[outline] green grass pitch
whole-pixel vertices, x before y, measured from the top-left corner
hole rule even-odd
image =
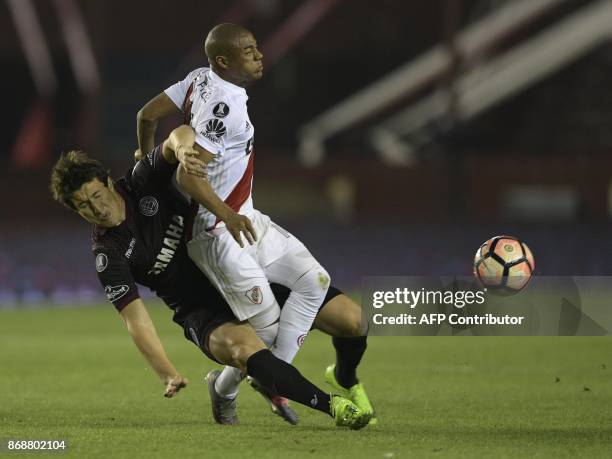
[[[567,337],[563,338],[513,337],[496,338],[452,337],[372,337],[359,373],[379,413],[380,425],[355,432],[336,428],[328,417],[295,404],[302,422],[292,427],[271,414],[263,401],[245,384],[239,399],[240,427],[218,427],[211,419],[207,391],[201,381],[203,374],[216,366],[182,337],[181,329],[170,321],[170,311],[160,306],[149,308],[171,359],[191,383],[176,399],[163,399],[161,385],[133,345],[121,321],[109,304],[101,307],[0,310],[0,439],[66,439],[70,448],[58,457],[100,458],[237,457],[267,458],[320,457],[350,458],[449,457],[610,457],[612,453],[612,343],[610,338]],[[298,368],[315,383],[324,388],[323,369],[335,358],[329,337],[313,331],[295,362]],[[23,457],[28,455],[0,451],[0,456]]]

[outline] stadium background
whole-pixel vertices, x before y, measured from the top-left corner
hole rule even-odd
[[[453,50],[452,40],[467,28],[519,2],[480,1],[472,2],[351,2],[349,13],[341,1],[283,2],[279,1],[213,2],[185,1],[172,8],[162,2],[31,2],[41,28],[42,45],[30,68],[8,3],[2,3],[0,54],[5,85],[0,182],[2,202],[0,265],[0,296],[2,304],[26,302],[97,294],[99,290],[88,248],[88,228],[52,201],[47,190],[49,166],[62,149],[83,148],[112,166],[113,175],[120,176],[130,164],[135,142],[135,119],[138,109],[151,97],[205,62],[201,41],[211,26],[222,20],[241,22],[253,29],[266,56],[266,78],[249,90],[251,116],[257,128],[255,198],[258,206],[305,240],[344,289],[357,288],[362,275],[470,273],[472,253],[487,237],[502,233],[515,234],[532,246],[541,274],[603,274],[610,256],[608,232],[612,198],[610,189],[612,94],[609,90],[612,50],[609,39],[596,42],[550,75],[527,84],[512,96],[462,122],[456,80],[477,70],[595,4],[587,1],[537,2],[548,5],[483,43],[465,63]],[[445,70],[425,73],[418,88],[400,88],[392,103],[357,108],[364,115],[324,140],[325,157],[312,167],[305,167],[299,156],[302,129],[320,115],[404,65],[412,64],[434,46],[450,46],[452,60]],[[383,149],[372,139],[388,120],[416,106],[435,91],[448,93],[448,106],[430,122],[406,134],[388,129],[401,147]],[[66,45],[65,29],[82,27],[85,35],[71,51]],[[35,43],[30,21],[21,21],[29,47]],[[174,124],[166,123],[159,132],[167,132]]]
[[[474,252],[482,241],[496,234],[512,234],[527,242],[536,256],[537,273],[549,275],[610,275],[610,218],[612,214],[612,90],[612,26],[612,2],[580,0],[442,0],[411,2],[384,0],[237,0],[218,2],[196,0],[162,1],[8,0],[0,4],[0,55],[4,85],[0,159],[0,309],[22,309],[50,305],[101,303],[104,297],[95,275],[87,225],[52,201],[47,188],[50,167],[61,151],[83,148],[110,166],[116,178],[132,164],[137,111],[148,99],[206,62],[202,52],[202,39],[214,24],[225,21],[241,23],[253,31],[264,54],[264,78],[249,90],[249,111],[256,128],[255,204],[306,242],[342,289],[355,292],[363,275],[469,275]],[[39,316],[27,316],[31,327],[49,332],[39,319],[63,329],[42,310]],[[16,340],[28,327],[19,316],[5,315],[7,327],[13,317]],[[581,351],[566,358],[578,361],[594,349],[585,341]],[[159,127],[160,137],[175,125],[170,121]],[[474,345],[467,355],[485,358]],[[516,359],[531,352],[523,343]]]

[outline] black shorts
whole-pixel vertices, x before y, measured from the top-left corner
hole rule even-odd
[[[209,347],[209,340],[212,333],[216,328],[225,323],[230,322],[238,322],[232,311],[219,294],[209,298],[205,308],[194,308],[187,311],[181,310],[179,314],[175,314],[173,320],[183,327],[185,337],[199,347],[206,356],[217,363],[221,363],[211,353]],[[282,308],[290,293],[289,289],[283,286],[276,284],[270,284],[276,299],[281,308]],[[331,300],[335,297],[344,293],[331,285],[322,304],[321,309]]]

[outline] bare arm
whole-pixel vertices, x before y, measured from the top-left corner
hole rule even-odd
[[[243,233],[250,245],[257,239],[256,234],[249,218],[243,215],[238,214],[217,196],[207,179],[197,177],[185,171],[181,163],[178,169],[177,178],[180,185],[194,200],[205,207],[221,220],[225,222],[226,227],[241,247],[244,247],[241,235]]]
[[[184,125],[174,130],[164,144],[163,154],[167,161],[179,160],[180,164],[177,175],[178,184],[197,202],[205,207],[221,220],[225,222],[226,227],[240,246],[244,247],[241,235],[243,232],[249,244],[253,244],[256,239],[256,234],[248,217],[238,214],[219,198],[208,181],[206,175],[197,173],[197,169],[203,169],[215,156],[195,143],[195,133],[191,127]]]
[[[155,327],[141,299],[136,299],[123,308],[120,313],[135,344],[166,387],[164,393],[164,397],[172,397],[177,394],[180,389],[185,387],[188,381],[179,374],[168,358],[156,331]]]
[[[137,115],[137,134],[139,147],[135,154],[135,159],[139,160],[142,153],[151,151],[155,145],[155,134],[159,120],[169,115],[177,113],[180,111],[168,96],[163,91],[144,105]]]

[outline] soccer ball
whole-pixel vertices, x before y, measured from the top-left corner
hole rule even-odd
[[[474,261],[474,275],[483,286],[495,293],[503,295],[510,295],[518,292],[527,286],[531,278],[535,265],[533,256],[526,244],[511,236],[503,235],[493,237],[482,244],[476,253]]]

